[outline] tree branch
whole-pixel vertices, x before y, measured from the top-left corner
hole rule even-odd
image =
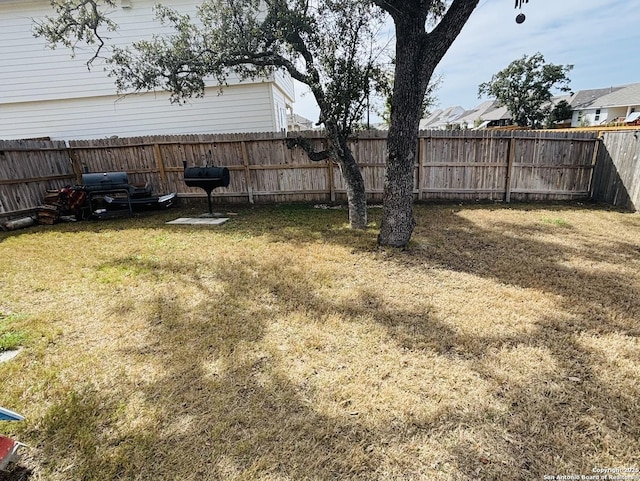
[[[299,147],[303,149],[311,161],[320,161],[325,160],[331,157],[331,150],[315,151],[309,139],[305,137],[299,135],[295,137],[290,137],[285,140],[287,148],[292,149],[296,147]]]
[[[103,26],[109,31],[115,31],[117,27],[115,23],[108,18],[105,13],[100,11],[97,0],[81,0],[77,2],[51,3],[56,7],[58,18],[45,17],[45,20],[40,22],[35,20],[33,32],[36,37],[42,37],[46,38],[51,48],[55,48],[56,44],[60,43],[70,48],[74,56],[75,49],[78,42],[83,40],[96,47],[94,54],[86,63],[89,68],[93,61],[100,56],[100,52],[105,46],[107,38],[102,35],[99,30]],[[113,0],[103,0],[107,6],[115,6]],[[70,38],[74,39],[73,43]]]
[[[454,0],[442,19],[434,29],[425,37],[424,42],[429,44],[434,50],[434,57],[440,60],[450,47],[466,23],[479,2],[479,0]]]

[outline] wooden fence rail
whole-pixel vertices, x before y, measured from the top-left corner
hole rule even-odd
[[[41,203],[46,190],[79,183],[83,172],[127,171],[131,183],[149,182],[156,193],[178,192],[179,197],[205,197],[204,190],[186,187],[183,178],[183,162],[188,166],[209,164],[229,167],[232,181],[228,188],[215,190],[212,196],[214,202],[237,203],[302,202],[325,202],[340,201],[346,199],[346,188],[339,169],[332,161],[311,162],[300,148],[287,149],[285,135],[278,133],[251,134],[164,136],[62,142],[28,141],[0,141],[0,216],[14,215],[32,210]],[[454,200],[543,201],[588,199],[591,194],[598,149],[597,133],[540,131],[425,131],[420,133],[416,157],[414,193],[417,200]],[[382,199],[386,161],[386,131],[370,131],[353,138],[350,145],[361,168],[370,202]],[[325,149],[328,143],[321,132],[304,132],[319,151]]]

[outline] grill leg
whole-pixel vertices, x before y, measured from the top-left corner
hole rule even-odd
[[[212,217],[213,217],[212,207],[211,198],[211,194],[212,190],[208,188],[207,192],[208,208],[209,216]]]

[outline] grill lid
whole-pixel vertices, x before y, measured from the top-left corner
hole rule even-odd
[[[128,184],[128,176],[126,172],[107,172],[103,173],[88,173],[82,174],[82,183],[86,190],[105,190],[117,188],[127,188]]]
[[[227,187],[230,182],[230,175],[228,167],[189,167],[184,170],[184,179],[187,186],[194,187],[208,188]]]

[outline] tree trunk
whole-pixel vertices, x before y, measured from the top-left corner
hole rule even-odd
[[[349,221],[351,229],[365,229],[367,225],[367,211],[366,194],[364,182],[360,169],[348,145],[348,137],[346,133],[341,133],[337,127],[328,122],[327,127],[328,139],[331,145],[331,149],[340,167],[341,172],[347,188],[347,193],[349,216]]]
[[[420,48],[421,36],[424,32],[424,26],[419,19],[412,25],[403,26],[404,35],[397,37],[396,48],[396,69],[387,146],[388,152],[388,159],[384,187],[383,215],[377,243],[384,246],[403,247],[408,243],[414,228],[413,206],[414,170],[422,101],[433,70],[428,71],[425,67]]]
[[[367,225],[367,211],[366,194],[364,182],[361,172],[355,158],[348,145],[348,139],[349,135],[348,131],[342,130],[333,122],[326,122],[327,136],[330,143],[330,148],[340,167],[342,175],[347,187],[347,194],[349,214],[349,221],[351,229],[365,229]]]
[[[403,247],[408,244],[415,225],[413,214],[413,199],[414,167],[422,102],[433,71],[455,39],[480,0],[453,0],[445,15],[435,28],[427,34],[425,24],[434,2],[420,0],[373,0],[393,17],[396,31],[396,66],[388,138],[388,160],[385,181],[383,215],[378,241],[379,245]]]
[[[366,194],[364,182],[361,172],[350,150],[347,148],[343,152],[342,157],[338,159],[341,171],[347,187],[347,192],[349,215],[349,221],[351,229],[365,229],[367,225],[367,209]]]
[[[342,132],[334,125],[328,122],[327,135],[330,146],[329,150],[315,151],[310,141],[302,136],[287,138],[286,144],[288,148],[300,147],[305,151],[310,160],[315,161],[327,160],[332,163],[335,158],[339,166],[347,187],[347,192],[350,227],[354,229],[365,229],[367,225],[367,209],[365,185],[358,165],[348,145],[348,135]]]

